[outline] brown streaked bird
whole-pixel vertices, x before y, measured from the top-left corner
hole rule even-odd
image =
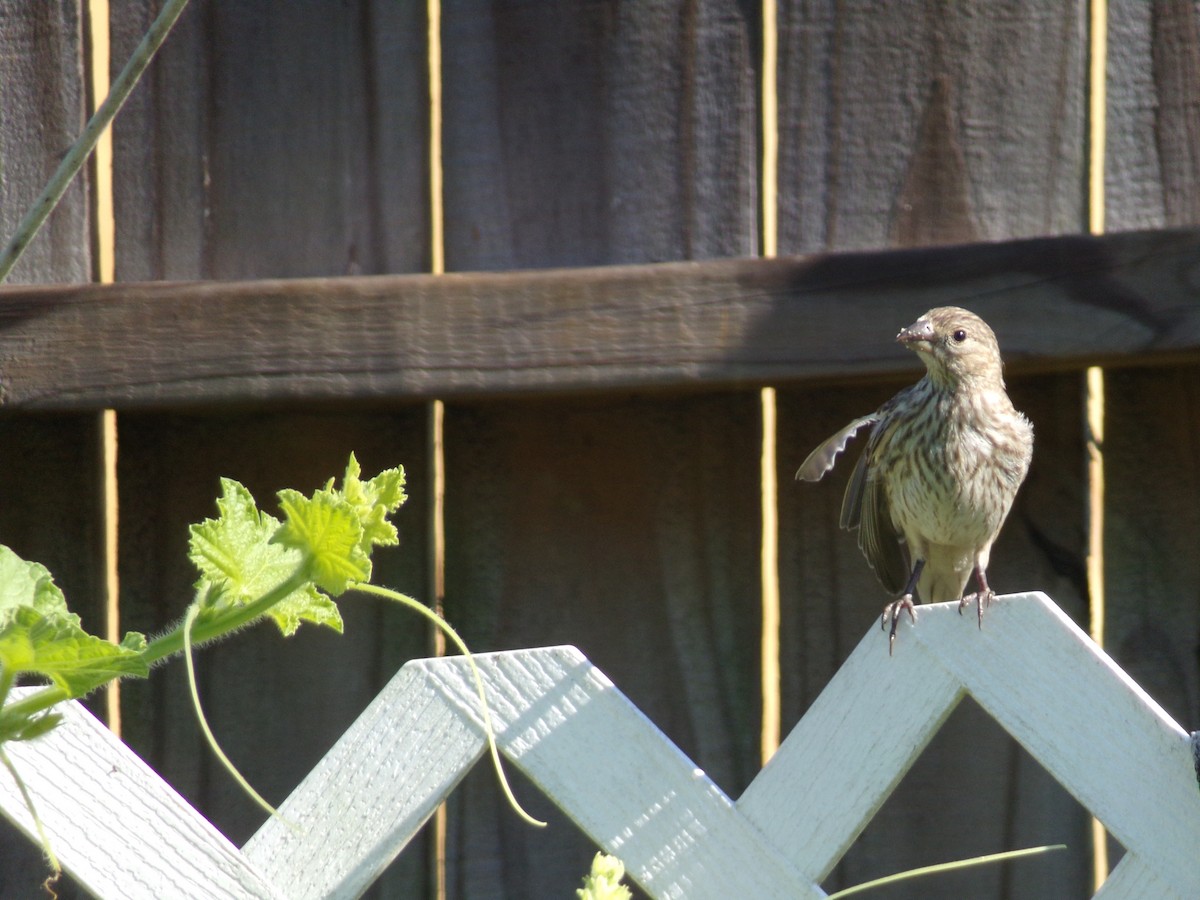
[[[931,309],[897,335],[897,341],[918,354],[927,369],[925,376],[870,414],[855,420],[817,447],[800,466],[796,479],[817,482],[829,471],[850,440],[864,427],[872,431],[848,485],[841,510],[841,528],[859,530],[858,544],[884,587],[898,598],[884,609],[883,624],[890,620],[889,651],[893,648],[899,616],[906,610],[915,623],[914,591],[924,603],[960,600],[959,610],[976,601],[980,627],[984,608],[994,596],[986,577],[990,551],[1029,468],[1033,445],[1033,426],[1012,404],[1006,392],[998,344],[990,327],[977,315],[955,306]],[[973,572],[979,590],[964,597],[964,591]]]

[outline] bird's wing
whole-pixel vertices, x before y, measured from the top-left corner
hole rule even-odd
[[[868,562],[887,591],[896,595],[905,588],[909,575],[908,564],[902,551],[900,537],[893,524],[883,481],[870,478],[866,461],[870,452],[865,452],[858,466],[864,474],[862,480],[865,484],[859,486],[858,515],[859,545]],[[843,507],[843,521],[847,512],[846,504],[851,501],[850,491],[860,479],[856,470],[856,478],[851,481]]]
[[[861,454],[853,472],[844,494],[840,517],[840,527],[846,530],[852,530],[858,528],[860,524],[864,492],[867,483],[869,466],[870,445]]]
[[[811,452],[796,473],[796,479],[813,482],[819,481],[834,465],[837,457],[845,448],[850,440],[864,427],[875,424],[879,419],[879,413],[875,412],[853,421],[823,442]]]
[[[905,587],[908,579],[908,564],[900,545],[900,537],[893,524],[883,480],[872,477],[871,466],[877,446],[885,440],[890,429],[884,426],[873,433],[854,470],[843,499],[840,526],[848,531],[857,528],[859,545],[867,560],[886,590],[896,594]]]

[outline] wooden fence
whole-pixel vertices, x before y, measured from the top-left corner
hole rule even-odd
[[[91,630],[104,630],[106,581],[99,410],[117,409],[120,627],[155,632],[182,614],[195,576],[185,561],[186,524],[211,515],[219,475],[238,478],[258,496],[323,483],[355,449],[366,471],[403,463],[413,498],[401,513],[402,548],[379,557],[376,580],[430,597],[435,460],[428,399],[444,399],[446,612],[478,651],[575,644],[729,796],[740,796],[761,768],[761,384],[777,387],[781,709],[784,732],[813,704],[886,600],[837,517],[838,485],[794,486],[790,475],[815,443],[883,400],[918,370],[890,341],[897,328],[937,302],[961,302],[993,322],[1008,360],[1011,393],[1037,429],[1035,462],[991,565],[998,590],[1045,590],[1079,623],[1089,620],[1083,367],[1106,365],[1105,648],[1186,729],[1200,728],[1200,453],[1195,289],[1200,198],[1197,12],[1182,0],[1046,4],[1032,0],[909,4],[650,2],[441,4],[440,192],[434,197],[427,5],[376,0],[234,3],[194,0],[114,127],[113,242],[106,245],[95,180],[75,185],[17,271],[0,300],[0,541],[50,567]],[[1073,847],[1038,872],[1037,893],[1083,897],[1091,886],[1088,815],[1023,748],[971,701],[961,704],[824,884],[830,888],[954,856],[1064,839]],[[286,797],[406,659],[428,656],[427,635],[404,616],[357,600],[346,612],[347,635],[249,633],[203,654],[199,675],[215,729],[250,780],[276,802]],[[7,236],[83,122],[96,2],[61,3],[0,3],[0,232]],[[487,776],[472,772],[450,799],[446,874],[449,897],[571,896],[595,843],[546,804],[534,810],[558,826],[532,834],[506,813]],[[206,753],[184,699],[182,673],[169,667],[122,691],[123,738],[237,845],[253,835],[259,817]],[[424,832],[373,889],[378,896],[421,896],[432,881]],[[113,64],[120,66],[157,11],[157,0],[110,0]],[[14,834],[0,839],[0,895],[21,894],[42,870],[35,851]],[[972,883],[972,896],[1029,896],[1022,877],[1002,869]],[[114,254],[116,286],[87,288],[103,252]],[[1103,97],[1087,66],[1092,57],[1107,63]],[[1107,44],[1091,37],[1096,11],[1107,10]],[[962,896],[953,877],[921,896]],[[1081,237],[1103,210],[1108,238]],[[426,278],[436,255],[454,275]]]
[[[877,811],[960,699],[969,694],[1120,838],[1127,852],[1099,894],[1104,898],[1193,898],[1200,890],[1200,780],[1188,735],[1044,595],[1020,595],[997,601],[982,632],[951,603],[922,609],[917,627],[902,629],[899,652],[889,655],[884,637],[873,627],[766,767],[735,803],[633,705],[610,680],[573,647],[500,652],[479,659],[502,752],[597,843],[620,857],[652,898],[820,898],[819,884]],[[409,662],[240,853],[88,713],[76,707],[51,737],[14,748],[13,756],[65,864],[101,900],[227,897],[313,899],[358,897],[396,857],[486,750],[473,675],[462,659]],[[29,814],[14,784],[0,786],[0,810],[33,835]],[[1036,885],[1041,858],[1015,862]]]

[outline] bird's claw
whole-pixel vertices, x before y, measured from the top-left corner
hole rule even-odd
[[[911,593],[907,593],[895,601],[887,605],[884,609],[881,620],[881,627],[886,629],[890,620],[889,643],[889,657],[893,654],[898,624],[902,612],[907,611],[913,624],[916,624],[916,615]]]
[[[960,599],[959,610],[959,614],[962,614],[963,609],[972,603],[976,603],[977,607],[977,613],[978,627],[982,630],[982,622],[984,610],[990,603],[995,595],[990,589],[985,591],[978,591],[964,596]]]

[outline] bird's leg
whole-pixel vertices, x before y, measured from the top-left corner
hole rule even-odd
[[[913,597],[919,577],[925,564],[925,559],[917,559],[902,596],[886,606],[883,612],[881,626],[886,627],[889,620],[891,624],[889,635],[889,655],[892,655],[899,619],[902,612],[907,611],[911,620],[915,625],[916,620]]]
[[[973,602],[977,604],[978,625],[981,630],[984,607],[989,605],[994,595],[987,582],[984,569],[977,566],[975,570],[976,577],[979,588],[977,592],[963,596],[960,601],[959,611],[961,616],[963,608]]]

